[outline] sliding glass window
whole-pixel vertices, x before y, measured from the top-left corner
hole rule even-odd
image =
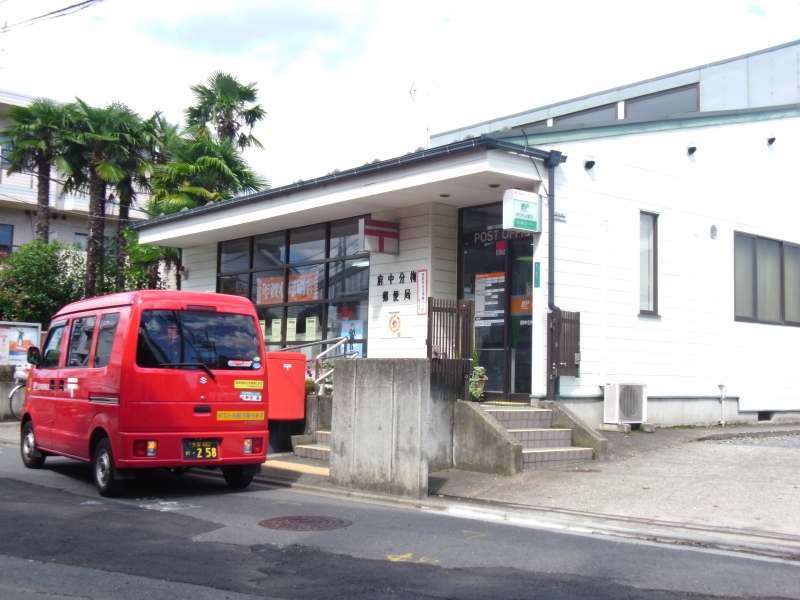
[[[734,239],[734,268],[735,320],[777,324],[800,325],[800,246],[794,245],[771,239],[746,234],[736,233]]]
[[[276,350],[346,336],[349,341],[339,349],[342,353],[349,347],[360,356],[366,356],[369,267],[369,253],[360,252],[358,218],[354,218],[222,242],[219,247],[218,291],[250,298],[256,306],[265,336],[267,350]],[[316,344],[301,349],[310,358],[330,345]]]

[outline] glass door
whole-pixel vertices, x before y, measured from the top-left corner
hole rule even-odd
[[[513,394],[523,394],[526,401],[531,393],[532,357],[532,302],[533,280],[533,238],[513,241],[510,245],[509,266],[509,327],[507,360],[509,364],[509,397],[513,399]]]
[[[475,301],[474,332],[478,363],[485,368],[488,379],[484,388],[487,400],[496,399],[528,400],[531,388],[533,255],[533,237],[525,237],[516,239],[499,240],[483,243],[470,243],[463,246],[461,273],[462,289],[461,298]]]

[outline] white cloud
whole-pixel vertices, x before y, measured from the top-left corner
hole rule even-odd
[[[403,0],[268,1],[248,0],[106,0],[84,11],[0,34],[0,87],[10,91],[68,101],[77,96],[97,106],[119,100],[146,116],[158,109],[176,123],[193,100],[188,86],[205,81],[215,69],[230,73],[243,82],[256,82],[267,117],[254,131],[267,150],[247,153],[253,165],[278,185],[403,154],[425,144],[428,133],[442,131],[764,48],[795,39],[800,6],[796,0],[674,0],[670,2],[643,2],[639,0]],[[64,0],[7,0],[0,4],[0,22],[12,23],[65,6]]]

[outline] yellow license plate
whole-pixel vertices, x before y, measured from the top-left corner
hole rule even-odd
[[[213,460],[219,458],[218,440],[196,439],[190,439],[188,440],[183,440],[183,457],[187,460]]]

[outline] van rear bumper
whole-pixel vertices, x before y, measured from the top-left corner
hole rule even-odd
[[[119,437],[121,447],[114,449],[116,467],[126,469],[163,468],[218,467],[237,465],[259,465],[266,461],[269,431],[264,430],[258,431],[215,432],[149,433],[121,433]],[[184,440],[203,440],[215,442],[216,458],[187,458],[184,451]],[[134,456],[134,443],[141,440],[157,442],[156,456],[150,457]],[[254,440],[260,438],[262,441],[262,452],[244,454],[245,439]]]

